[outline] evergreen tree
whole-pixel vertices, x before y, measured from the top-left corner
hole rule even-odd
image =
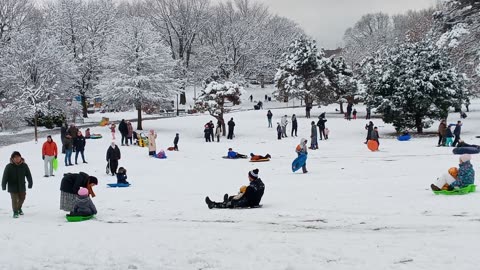
[[[195,107],[198,111],[203,112],[208,111],[210,115],[217,119],[218,122],[222,124],[223,136],[225,136],[225,127],[224,114],[230,111],[224,107],[227,102],[231,102],[233,106],[234,105],[238,105],[241,103],[240,96],[246,92],[237,84],[229,82],[219,83],[214,81],[207,85],[207,86],[201,93],[196,102]]]
[[[392,123],[398,132],[404,129],[416,128],[419,133],[423,133],[423,128],[429,128],[434,120],[447,118],[449,108],[463,99],[466,79],[453,68],[445,51],[439,49],[429,40],[413,43],[405,43],[388,49],[367,60],[364,64],[363,69],[364,82],[366,86],[366,104],[382,114],[383,122]]]

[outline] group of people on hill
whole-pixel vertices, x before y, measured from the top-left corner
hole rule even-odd
[[[442,119],[438,127],[438,134],[439,138],[437,146],[453,146],[453,147],[457,146],[457,145],[461,139],[460,134],[461,136],[461,128],[463,124],[462,121],[458,120],[456,124],[450,124],[447,126],[446,120]],[[452,132],[452,127],[455,127],[453,131]]]
[[[379,138],[380,138],[378,130],[378,127],[374,126],[374,123],[371,121],[365,125],[365,129],[367,130],[367,135],[366,139],[365,144],[367,144],[369,140],[373,140],[373,141],[377,142],[378,146],[380,145]]]
[[[204,134],[205,142],[215,142],[215,137],[217,140],[217,142],[220,142],[220,137],[221,137],[223,133],[222,122],[218,121],[217,120],[217,124],[216,129],[212,120],[211,120],[204,125]],[[227,139],[228,139],[232,140],[234,136],[234,132],[235,124],[233,117],[227,122],[228,131],[227,135]]]
[[[71,159],[72,153],[75,152],[75,165],[79,164],[78,163],[78,157],[80,153],[83,163],[87,163],[84,153],[86,142],[82,132],[75,124],[71,124],[69,128],[66,123],[61,129],[61,133],[62,151],[65,155],[64,160],[65,166],[73,166]],[[51,136],[49,140],[47,137],[46,153],[42,153],[42,157],[47,158],[46,162],[51,162],[51,159],[50,159],[53,149],[48,147],[49,146],[53,147],[57,150],[54,151],[54,159],[58,155],[56,143],[52,142]],[[46,169],[45,173],[45,177],[51,176]]]

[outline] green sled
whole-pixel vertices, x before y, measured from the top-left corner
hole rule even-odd
[[[95,215],[85,216],[76,216],[66,215],[66,218],[68,222],[78,222],[88,220],[93,218],[94,216]]]
[[[462,195],[477,191],[476,190],[476,185],[472,184],[465,187],[458,189],[450,191],[446,190],[436,191],[432,191],[437,195]]]
[[[53,166],[52,166],[55,171],[58,169],[58,160],[59,159],[55,158],[53,160]]]

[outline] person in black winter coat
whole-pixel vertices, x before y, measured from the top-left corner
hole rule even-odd
[[[278,140],[281,140],[282,136],[282,128],[279,122],[277,122],[277,129],[276,127],[277,131],[277,136]]]
[[[84,163],[88,163],[85,161],[84,152],[84,151],[86,143],[85,137],[83,136],[81,131],[78,131],[77,135],[78,136],[74,139],[73,144],[76,149],[75,160],[75,164],[78,165],[78,156],[80,152],[83,162]]]
[[[206,123],[204,126],[204,137],[206,142],[210,142],[211,140],[209,125],[209,123]]]
[[[462,123],[461,121],[457,121],[457,124],[453,132],[453,133],[455,136],[455,140],[453,142],[452,146],[456,146],[460,139],[461,129]]]
[[[115,142],[112,142],[110,147],[108,149],[106,155],[106,159],[109,164],[110,169],[112,176],[115,175],[116,172],[118,167],[118,160],[122,159],[121,158],[121,154],[120,149],[116,146]]]
[[[271,111],[269,109],[267,113],[268,127],[271,128],[272,128],[272,119],[273,115]]]
[[[234,133],[235,121],[234,123],[233,118],[231,118],[229,122],[228,120],[228,130],[227,139],[233,139]]]
[[[207,123],[210,137],[211,138],[211,142],[214,142],[215,141],[214,136],[214,130],[215,126],[213,122],[214,121],[211,121]]]
[[[370,122],[365,126],[365,128],[367,131],[367,135],[365,144],[371,139],[374,126],[373,122],[372,121],[368,121]]]
[[[121,144],[122,146],[127,145],[128,147],[128,139],[127,141],[128,133],[128,128],[127,124],[124,119],[122,119],[118,127],[119,130],[121,134]]]
[[[320,114],[319,119],[317,123],[317,125],[319,128],[319,135],[320,135],[319,139],[322,140],[324,136],[326,139],[325,128],[325,124],[327,121],[327,119],[325,119],[325,113],[321,113],[323,114]]]
[[[78,173],[69,173],[65,174],[61,181],[60,189],[61,193],[60,204],[60,209],[68,212],[73,211],[74,203],[78,192],[81,187],[87,188],[89,193],[93,197],[95,197],[92,187],[98,184],[98,179],[83,172]]]
[[[62,153],[65,154],[65,151],[64,140],[66,136],[68,128],[68,124],[65,122],[63,126],[61,128],[61,135],[62,149]]]
[[[265,187],[264,183],[262,181],[258,176],[259,170],[257,169],[253,169],[255,170],[249,171],[248,176],[250,183],[246,190],[244,194],[240,199],[236,200],[229,200],[228,194],[224,194],[224,201],[220,203],[221,202],[215,202],[210,200],[208,196],[204,199],[210,209],[215,208],[236,208],[255,207],[259,206],[264,193]]]
[[[120,167],[118,170],[116,175],[117,179],[117,183],[120,184],[131,184],[127,181],[127,177],[128,178],[126,174],[127,170],[123,167]]]
[[[294,115],[293,113],[292,118],[292,126],[291,135],[293,138],[294,134],[296,138],[297,135],[298,124],[297,119],[295,113]]]
[[[180,133],[176,133],[176,135],[174,139],[174,150],[177,151],[178,151],[179,134]]]

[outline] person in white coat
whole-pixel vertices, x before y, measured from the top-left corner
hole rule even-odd
[[[157,135],[153,129],[149,131],[148,138],[148,143],[149,155],[152,156],[156,155],[156,141]]]
[[[287,115],[283,115],[285,116],[282,116],[281,120],[280,124],[281,122],[282,132],[282,138],[287,137],[288,137],[286,133],[288,122]]]

